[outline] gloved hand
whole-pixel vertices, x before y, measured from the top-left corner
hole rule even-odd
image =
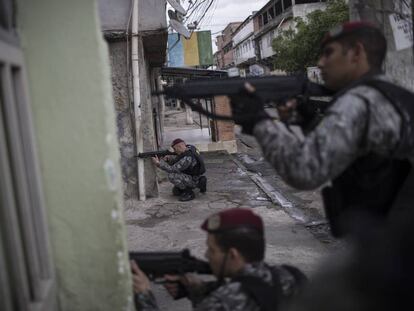
[[[252,135],[254,127],[258,122],[264,119],[270,119],[270,117],[265,111],[263,102],[257,95],[254,88],[250,83],[246,83],[244,88],[240,90],[238,94],[230,97],[230,101],[232,110],[232,116],[236,124],[240,125],[242,128],[242,132],[246,134]]]

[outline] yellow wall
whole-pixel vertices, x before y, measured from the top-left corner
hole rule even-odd
[[[190,39],[186,39],[182,36],[184,55],[184,64],[187,66],[195,66],[199,65],[199,57],[198,44],[197,33],[193,32]]]

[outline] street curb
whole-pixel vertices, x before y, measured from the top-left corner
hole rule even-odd
[[[235,164],[245,173],[249,176],[249,177],[266,195],[271,201],[273,203],[281,207],[290,217],[299,222],[305,224],[309,223],[308,217],[299,209],[295,207],[293,203],[286,198],[283,194],[272,186],[263,178],[259,174],[250,172],[244,165],[243,163],[230,154],[230,157]]]

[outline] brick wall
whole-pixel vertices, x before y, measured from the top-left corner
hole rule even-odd
[[[216,141],[228,141],[235,140],[234,127],[234,122],[230,121],[216,121]],[[231,115],[231,110],[229,101],[227,97],[223,96],[218,96],[214,98],[215,112],[220,115]]]

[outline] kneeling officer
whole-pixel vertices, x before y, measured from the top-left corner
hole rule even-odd
[[[214,214],[204,221],[201,228],[207,232],[207,246],[206,257],[217,280],[213,282],[204,282],[193,275],[168,275],[164,277],[169,281],[165,286],[171,295],[175,298],[186,296],[192,301],[195,310],[199,311],[204,310],[277,310],[280,303],[286,302],[297,294],[306,281],[305,275],[299,269],[286,265],[270,266],[263,262],[265,249],[265,244],[263,220],[249,209],[233,208]],[[135,262],[131,262],[133,273],[133,282],[138,310],[159,310],[154,297],[151,292],[150,283],[147,277],[139,268]]]
[[[207,192],[206,191],[207,178],[203,175],[205,172],[205,167],[203,159],[196,148],[191,145],[187,145],[182,139],[178,138],[172,142],[171,146],[174,150],[177,156],[166,156],[160,160],[158,157],[153,157],[152,160],[155,165],[164,171],[168,173],[168,180],[174,185],[173,190],[173,195],[180,196],[179,201],[188,201],[193,200],[195,196],[193,190],[193,189],[198,187],[201,193]]]

